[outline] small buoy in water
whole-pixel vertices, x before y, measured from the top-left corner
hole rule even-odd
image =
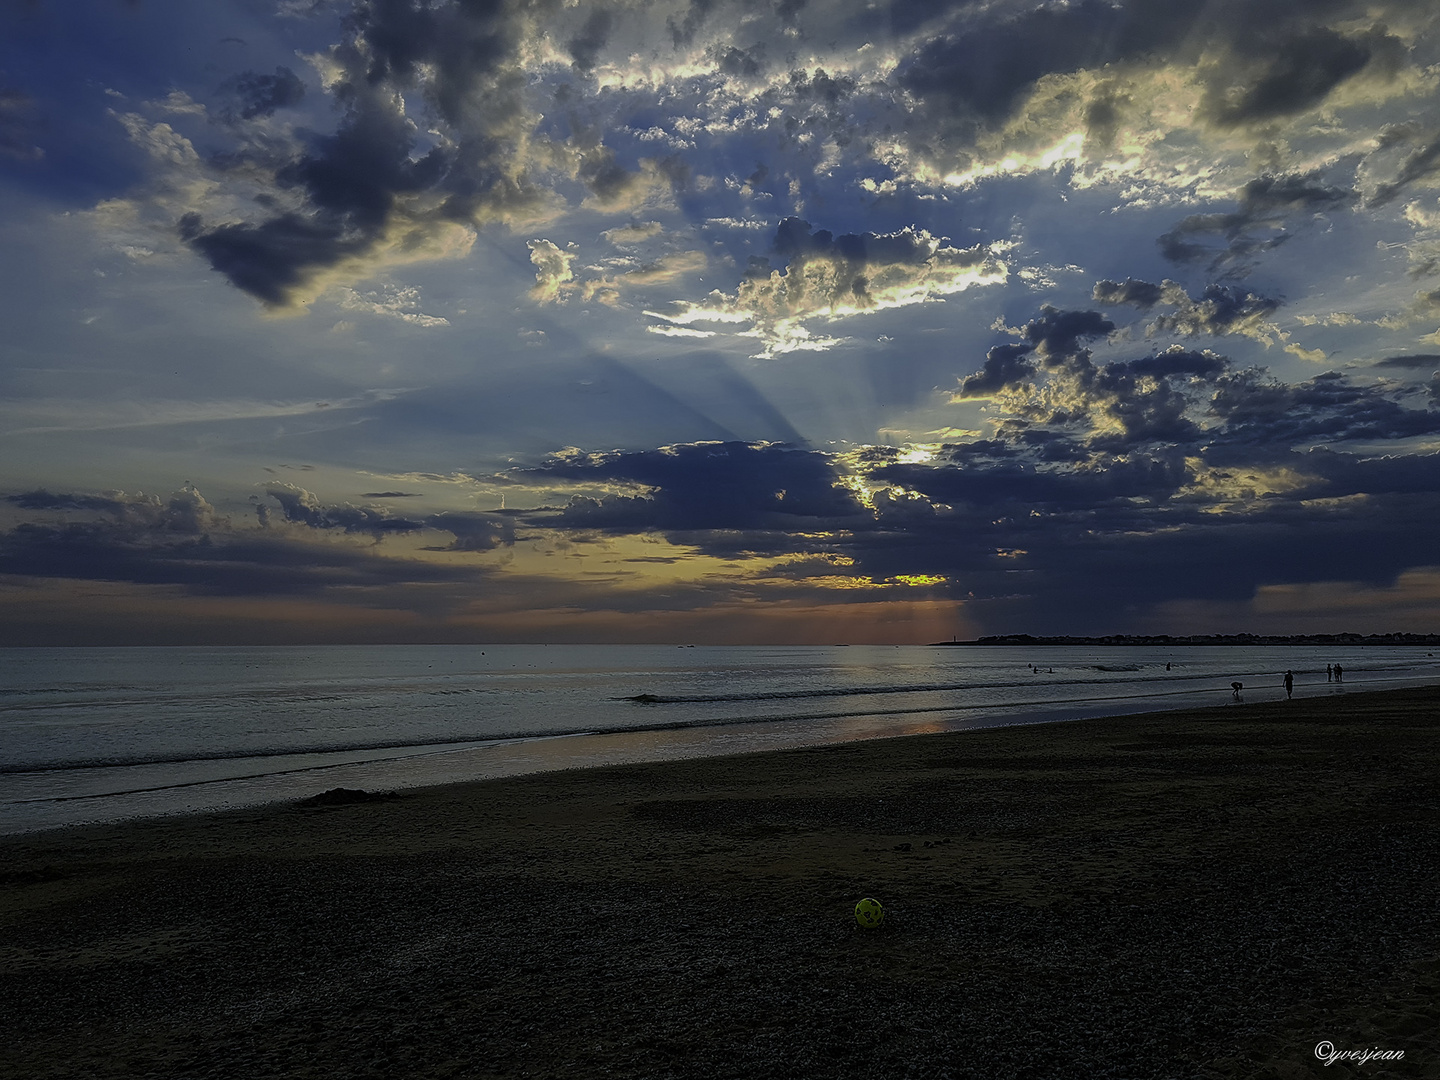
[[[864,929],[876,929],[884,922],[884,909],[880,902],[872,898],[864,898],[858,902],[855,908],[855,916],[858,924]]]

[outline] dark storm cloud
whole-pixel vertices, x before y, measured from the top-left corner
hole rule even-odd
[[[996,345],[988,351],[983,369],[961,380],[957,398],[971,398],[989,396],[1007,387],[1023,383],[1036,373],[1037,365],[1031,354],[1046,368],[1088,367],[1090,352],[1079,345],[1080,341],[1106,335],[1115,329],[1115,325],[1099,312],[1071,310],[1064,311],[1045,305],[1038,316],[1018,331],[1028,343]]]
[[[959,116],[972,116],[992,126],[1006,119],[1028,90],[1044,75],[1073,72],[1141,56],[1181,40],[1204,11],[1203,5],[1161,3],[1153,0],[1120,4],[1083,0],[1077,4],[1037,6],[1014,15],[997,6],[994,14],[924,43],[897,71],[897,84],[926,104]]]
[[[272,115],[278,109],[294,106],[304,98],[305,85],[289,67],[278,66],[273,75],[245,72],[231,80],[222,89],[232,94],[237,99],[234,114],[245,120]]]
[[[1225,358],[1207,351],[1199,352],[1174,347],[1161,353],[1133,360],[1116,362],[1106,365],[1105,371],[1117,377],[1188,378],[1212,380],[1229,370],[1230,364]]]
[[[374,0],[357,3],[346,21],[347,36],[330,55],[340,74],[328,90],[346,112],[337,130],[330,135],[311,134],[303,151],[275,171],[276,185],[302,196],[304,206],[259,221],[212,224],[193,212],[180,221],[180,236],[235,285],[271,306],[289,303],[297,286],[339,261],[374,250],[396,218],[398,199],[428,192],[433,208],[409,227],[421,229],[532,204],[537,195],[518,171],[507,129],[521,112],[515,86],[503,77],[518,42],[518,14],[537,5],[478,2],[439,7]],[[272,106],[294,103],[295,86],[282,72],[273,77],[253,76],[245,108],[259,115]],[[416,146],[417,128],[397,102],[419,90],[448,138],[422,153]],[[582,59],[602,27],[588,24],[578,41]]]
[[[305,543],[303,538],[250,529],[236,529],[229,519],[218,515],[199,492],[189,487],[168,497],[57,493],[40,490],[5,497],[8,502],[22,510],[46,514],[50,521],[25,521],[0,536],[0,574],[40,578],[61,578],[179,586],[196,595],[267,596],[320,592],[335,586],[372,587],[411,583],[473,580],[476,571],[382,558],[353,547]],[[319,527],[346,527],[324,516]]]
[[[179,236],[206,257],[213,269],[225,275],[232,284],[269,305],[285,305],[293,288],[302,284],[316,268],[332,265],[341,258],[367,251],[376,239],[373,231],[348,230],[345,222],[322,215],[307,217],[297,214],[284,214],[256,225],[229,224],[207,229],[198,213],[188,213],[179,222]]]
[[[840,477],[829,454],[773,443],[728,442],[687,444],[647,451],[567,456],[509,474],[516,482],[556,479],[582,483],[615,483],[643,488],[641,495],[611,495],[600,499],[579,496],[549,519],[561,524],[624,531],[738,530],[804,528],[803,523],[850,517],[861,511],[852,493],[838,485]]]
[[[1300,383],[1283,383],[1259,369],[1237,370],[1219,354],[1173,346],[1153,355],[1097,365],[1082,341],[1109,331],[1110,323],[1093,311],[1059,311],[1048,306],[1019,332],[1030,342],[991,347],[983,370],[962,380],[956,397],[985,397],[1007,388],[1003,412],[991,412],[996,436],[952,457],[968,474],[965,484],[980,484],[988,474],[1023,477],[1029,468],[1062,463],[1083,468],[1089,482],[1102,455],[1160,455],[1168,461],[1173,447],[1224,465],[1276,461],[1296,448],[1347,441],[1386,441],[1440,433],[1440,411],[1420,387],[1358,382],[1331,371]],[[1199,303],[1179,291],[1178,301],[1190,305],[1188,333],[1228,334],[1248,319],[1269,313],[1274,303],[1236,289],[1211,287]],[[1132,280],[1126,287],[1102,281],[1096,290],[1107,297],[1126,295],[1143,305],[1156,291]],[[1068,484],[1069,479],[1025,480],[1027,485]],[[1166,296],[1179,288],[1166,281]]]
[[[1080,348],[1079,341],[1106,335],[1115,329],[1115,325],[1100,313],[1092,311],[1070,310],[1059,310],[1049,305],[1043,305],[1040,314],[1023,328],[1023,335],[1042,358],[1052,364],[1062,364],[1079,355],[1088,356],[1088,351]]]
[[[1405,45],[1379,28],[1351,37],[1322,26],[1236,36],[1231,63],[1219,78],[1213,76],[1202,106],[1211,121],[1224,129],[1294,115],[1320,104],[1335,87],[1359,72],[1378,57],[1393,71],[1403,61]]]
[[[1249,262],[1254,256],[1282,245],[1292,235],[1284,231],[1285,221],[1292,216],[1310,216],[1346,207],[1356,199],[1353,191],[1325,183],[1315,174],[1290,174],[1278,176],[1266,175],[1250,181],[1237,192],[1237,209],[1227,213],[1204,213],[1187,216],[1157,241],[1164,257],[1176,262],[1208,261],[1212,269]]]
[[[910,127],[917,142],[934,150],[963,151],[985,129],[995,130],[1014,117],[1041,79],[1135,63],[1196,67],[1205,89],[1199,116],[1209,126],[1227,130],[1292,117],[1322,105],[1336,88],[1356,77],[1391,79],[1408,61],[1408,46],[1374,19],[1388,11],[1398,15],[1420,4],[1402,0],[1378,10],[1356,0],[1273,0],[1260,4],[1237,2],[1179,4],[1166,0],[1081,0],[1071,4],[979,5],[896,5],[895,27],[902,35],[935,24],[897,68],[894,83],[917,103],[924,121]],[[1109,147],[1131,99],[1113,80],[1097,84],[1086,103],[1085,121],[1091,146]]]
[[[1218,441],[1275,446],[1295,446],[1310,442],[1401,439],[1440,432],[1440,412],[1433,408],[1409,408],[1382,387],[1357,384],[1337,372],[1327,372],[1299,384],[1283,383],[1254,370],[1230,373],[1219,379],[1209,408],[1224,423]]]
[[[412,562],[385,559],[354,550],[303,544],[275,537],[226,535],[167,540],[145,537],[102,523],[76,523],[54,526],[25,523],[0,536],[0,574],[45,578],[62,578],[182,586],[189,592],[202,595],[265,596],[313,593],[337,586],[372,587],[411,583],[452,581],[474,576]]]
[[[983,369],[962,379],[956,396],[965,399],[991,396],[1009,386],[1021,383],[1034,376],[1036,369],[1034,363],[1027,358],[1033,346],[1014,344],[1000,344],[988,350]]]

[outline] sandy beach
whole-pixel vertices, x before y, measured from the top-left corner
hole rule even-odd
[[[429,789],[352,805],[293,805],[0,839],[0,1077],[98,1077],[1363,1077],[1440,1076],[1440,687],[897,739],[724,758],[572,771]],[[1404,1051],[1404,1059],[1322,1062],[1314,1051],[1324,1041],[1338,1050]],[[866,895],[883,901],[888,919],[876,932],[859,929],[851,910]]]

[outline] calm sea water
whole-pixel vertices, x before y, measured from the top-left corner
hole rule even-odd
[[[549,769],[716,754],[916,733],[1231,703],[1231,681],[1243,682],[1245,701],[1282,698],[1281,672],[1296,671],[1296,697],[1440,682],[1440,660],[1427,648],[1185,648],[685,647],[617,646],[465,646],[58,649],[0,649],[0,833],[300,798],[334,786],[393,789]],[[1343,664],[1345,684],[1326,683],[1325,664]]]

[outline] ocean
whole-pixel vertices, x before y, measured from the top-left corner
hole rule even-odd
[[[1281,700],[1283,671],[1294,670],[1296,697],[1440,682],[1439,650],[1423,647],[1251,647],[603,646],[382,646],[0,649],[0,833],[299,799],[336,786],[390,790],[553,769],[742,752],[881,737],[1234,703],[1231,682],[1242,682],[1244,701]],[[1344,683],[1326,682],[1326,664],[1344,667]]]

